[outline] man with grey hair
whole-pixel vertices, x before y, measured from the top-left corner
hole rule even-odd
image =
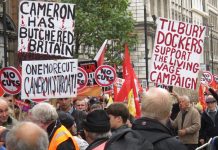
[[[178,140],[174,137],[173,136],[171,132],[166,126],[170,116],[172,107],[172,102],[170,94],[167,90],[159,88],[150,88],[142,97],[141,105],[141,109],[142,117],[138,119],[134,122],[132,127],[133,131],[138,132],[141,136],[142,139],[143,137],[146,141],[147,140],[153,144],[154,149],[162,150],[186,150],[186,147]]]
[[[12,117],[9,113],[9,105],[5,98],[1,97],[0,98],[0,126],[3,126],[7,128],[10,128],[17,123],[17,120]]]
[[[178,129],[178,134],[179,138],[183,144],[185,144],[188,149],[189,150],[194,150],[197,148],[198,144],[199,132],[201,124],[201,120],[200,115],[197,109],[196,109],[192,106],[191,105],[189,97],[185,95],[179,97],[179,103],[180,111],[177,116],[175,120],[172,123],[173,127]]]
[[[48,150],[79,150],[78,144],[77,143],[74,138],[68,130],[62,125],[58,119],[58,115],[56,110],[55,107],[50,104],[42,102],[34,106],[30,112],[30,117],[29,115],[30,120],[37,124],[45,130],[47,131],[49,139],[49,146]]]
[[[48,148],[49,143],[47,133],[37,125],[31,122],[21,122],[14,126],[8,133],[6,137],[6,144],[7,150],[47,150]]]

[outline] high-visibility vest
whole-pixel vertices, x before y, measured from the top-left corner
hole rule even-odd
[[[106,141],[104,142],[98,146],[92,149],[93,150],[104,150],[106,143]]]
[[[76,141],[69,131],[62,125],[60,125],[62,126],[58,128],[54,134],[54,136],[53,136],[49,145],[49,149],[47,150],[56,150],[59,145],[65,141],[66,141],[70,138],[72,141],[75,147],[75,150],[79,150],[79,147]]]

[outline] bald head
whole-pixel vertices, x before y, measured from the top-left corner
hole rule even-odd
[[[6,146],[8,150],[47,150],[48,148],[48,143],[49,145],[47,133],[45,131],[35,124],[30,122],[23,122],[18,124],[11,129],[7,135],[6,140]]]
[[[6,99],[7,98],[1,97],[0,98],[0,104],[3,104],[1,103],[6,104],[8,105],[8,103]]]
[[[167,90],[160,88],[150,88],[148,92],[144,93],[144,94],[142,97],[142,101],[141,106],[142,116],[144,117],[153,118],[151,119],[156,119],[159,121],[165,120],[168,119],[169,116],[172,108],[172,103],[170,94]]]

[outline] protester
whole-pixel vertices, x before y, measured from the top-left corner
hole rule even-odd
[[[88,111],[90,112],[97,109],[103,109],[102,105],[100,101],[97,97],[92,97],[89,99],[88,106]]]
[[[175,120],[172,123],[173,127],[177,128],[178,130],[178,134],[179,138],[182,142],[184,144],[187,146],[188,150],[194,150],[197,148],[198,144],[199,132],[201,123],[200,122],[200,115],[197,109],[192,106],[191,105],[190,100],[188,96],[184,95],[184,96],[179,97],[179,101],[180,111],[177,116]]]
[[[123,130],[124,129],[128,128],[127,121],[129,117],[129,115],[130,115],[128,110],[126,106],[122,103],[114,103],[110,105],[107,109],[108,110],[106,110],[110,118],[110,120],[111,130],[113,134],[117,133]]]
[[[9,107],[13,110],[13,106],[14,104],[13,103],[14,99],[13,95],[11,95],[6,93],[3,95],[4,99],[8,102]]]
[[[170,131],[166,126],[167,123],[169,119],[172,107],[172,103],[170,94],[167,90],[159,88],[151,88],[142,98],[141,107],[141,111],[142,117],[136,120],[133,124],[132,129],[138,132],[141,136],[141,138],[144,138],[152,143],[154,147],[154,149],[159,150],[186,150],[186,147],[175,138]]]
[[[109,138],[111,136],[110,127],[110,123],[109,119],[110,119],[106,112],[103,110],[94,110],[87,115],[86,120],[83,121],[83,125],[86,138],[86,139],[89,144],[89,145],[86,150],[95,150],[93,149],[103,150],[106,142]]]
[[[213,137],[218,136],[218,116],[217,109],[218,111],[217,103],[216,99],[213,96],[209,96],[206,98],[207,108],[203,113],[201,117],[201,126],[199,138],[200,143],[203,144],[206,142],[208,142],[209,139]],[[216,147],[218,148],[217,145]]]
[[[10,128],[17,123],[17,120],[13,118],[13,117],[9,115],[9,106],[7,102],[4,98],[1,97],[0,100],[0,126],[3,126],[7,128]]]
[[[21,122],[14,126],[8,133],[6,137],[6,144],[7,150],[48,150],[49,141],[48,140],[48,136],[46,132],[38,126],[36,124],[29,122]]]
[[[58,112],[59,119],[61,122],[63,126],[65,126],[72,135],[76,135],[74,134],[78,132],[76,132],[75,122],[72,116],[68,113],[66,113],[62,111]],[[74,136],[74,137],[77,142],[79,146],[80,150],[85,150],[88,146],[89,145],[85,140],[80,137],[76,136]]]
[[[75,107],[77,110],[83,111],[87,112],[88,110],[88,102],[87,104],[88,100],[89,99],[85,98],[80,100],[78,99],[74,101]]]
[[[47,150],[79,150],[78,144],[77,143],[71,133],[62,125],[58,119],[58,115],[56,109],[50,104],[43,102],[40,103],[36,105],[31,109],[29,119],[40,126],[41,127],[45,130],[47,131],[49,138],[49,149]]]
[[[59,108],[58,110],[62,111],[67,112],[73,117],[76,123],[77,131],[78,133],[77,134],[81,135],[83,138],[83,134],[82,123],[83,119],[85,119],[86,115],[86,113],[82,111],[76,110],[72,104],[72,98],[60,98],[59,100],[58,98]]]

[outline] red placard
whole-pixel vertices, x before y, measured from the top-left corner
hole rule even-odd
[[[116,78],[116,72],[114,68],[108,65],[102,65],[98,67],[95,72],[95,81],[96,81],[98,85],[103,86],[103,87],[108,86],[113,84]]]

